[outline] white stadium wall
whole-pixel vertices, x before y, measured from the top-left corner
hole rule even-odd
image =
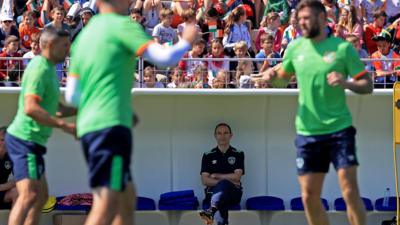
[[[283,198],[287,207],[291,198],[299,196],[299,189],[296,177],[294,137],[295,137],[294,122],[298,94],[296,90],[269,89],[263,90],[163,90],[135,89],[133,104],[140,118],[141,122],[134,132],[134,152],[132,168],[139,195],[158,200],[160,193],[176,190],[194,189],[199,199],[203,199],[203,189],[199,176],[202,154],[216,146],[212,131],[217,123],[225,122],[231,125],[234,135],[232,141],[233,146],[245,152],[245,174],[243,178],[244,193],[243,200],[256,195],[271,195]],[[348,101],[357,131],[358,156],[360,161],[359,174],[360,187],[362,195],[373,200],[382,196],[386,187],[390,187],[394,196],[394,183],[392,141],[392,97],[391,90],[378,90],[371,96],[348,95]],[[87,170],[79,143],[71,137],[56,130],[48,144],[48,152],[46,156],[46,172],[51,195],[59,195],[89,191],[87,180]],[[0,89],[0,126],[11,122],[17,107],[18,89]],[[324,185],[323,196],[332,204],[334,199],[341,195],[332,166]]]

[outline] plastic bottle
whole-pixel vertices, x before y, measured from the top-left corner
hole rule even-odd
[[[383,202],[382,206],[383,204],[383,207],[389,207],[390,190],[390,188],[386,188],[385,192],[384,193]]]

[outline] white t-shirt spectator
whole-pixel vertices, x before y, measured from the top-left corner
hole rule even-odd
[[[177,39],[177,35],[175,30],[171,27],[164,27],[161,22],[160,24],[156,25],[154,28],[152,36],[154,37],[158,37],[160,41],[160,44],[170,43],[173,44],[175,39],[176,41]]]

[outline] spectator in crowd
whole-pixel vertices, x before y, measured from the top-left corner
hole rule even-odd
[[[399,18],[400,18],[400,1],[398,0],[386,0],[385,3],[385,11],[388,16],[388,21],[389,23],[393,23],[395,21]]]
[[[341,14],[340,15],[339,21],[336,27],[335,32],[335,36],[339,37],[345,40],[347,36],[351,34],[359,37],[361,41],[363,37],[363,28],[361,24],[358,19],[356,9],[354,6],[347,6],[345,7],[340,9]]]
[[[6,127],[0,127],[0,209],[10,209],[13,204],[14,204],[18,194],[16,188],[14,179],[10,179],[10,176],[12,173],[13,166],[6,149],[4,140],[6,132]]]
[[[52,22],[49,23],[45,25],[45,29],[50,28],[54,28],[58,30],[63,30],[69,32],[71,35],[71,30],[69,26],[64,21],[66,14],[66,12],[63,7],[59,6],[57,7],[55,7],[51,12],[51,18],[53,19]]]
[[[153,33],[153,37],[156,42],[163,45],[164,44],[170,45],[174,44],[177,40],[177,36],[176,32],[171,26],[173,11],[170,9],[162,9],[160,13],[161,23],[160,23],[154,27]]]
[[[176,67],[171,77],[171,81],[168,85],[167,83],[167,88],[180,88],[184,85],[185,81],[184,75],[184,71],[178,67]]]
[[[225,81],[225,79],[221,77],[219,77],[217,76],[214,80],[213,78],[212,84],[212,88],[215,89],[222,89],[226,88]]]
[[[369,55],[366,50],[364,50],[361,46],[360,40],[358,36],[350,34],[350,35],[347,36],[346,41],[351,42],[354,47],[357,51],[361,59],[365,59],[369,58]],[[364,68],[368,71],[370,71],[372,70],[372,66],[371,62],[365,62],[363,63],[367,66]]]
[[[269,13],[274,12],[279,14],[279,16],[281,24],[287,24],[289,17],[291,9],[290,9],[288,4],[286,0],[268,0],[266,6],[264,14],[264,17],[268,17]]]
[[[40,31],[34,24],[35,22],[35,17],[34,13],[30,11],[25,11],[22,17],[22,22],[20,25],[19,30],[19,34],[21,38],[21,50],[24,52],[28,52],[31,48],[31,44],[32,36],[41,32]]]
[[[147,33],[152,34],[152,31],[155,27],[160,21],[160,13],[162,9],[162,5],[161,0],[145,0],[143,4],[143,9],[144,23],[145,29]]]
[[[183,23],[179,24],[177,27],[177,31],[179,39],[180,39],[182,38],[182,34],[185,27],[187,23],[191,24],[195,24],[197,25],[195,25],[199,32],[201,31],[200,26],[196,24],[197,23],[196,19],[196,15],[194,10],[190,8],[185,10],[184,10],[181,15]]]
[[[236,43],[234,47],[235,57],[233,57],[238,59],[237,61],[231,61],[230,64],[230,71],[232,71],[232,77],[235,78],[235,71],[237,71],[237,68],[239,64],[240,63],[248,65],[251,69],[251,72],[246,75],[248,75],[253,72],[254,67],[252,61],[240,60],[240,59],[245,58],[249,58],[247,51],[248,48],[246,42],[242,41],[240,41]],[[234,82],[235,82],[239,80],[235,79]]]
[[[228,71],[229,69],[229,62],[224,60],[222,61],[218,60],[213,60],[213,58],[230,58],[226,56],[225,57],[222,43],[220,39],[214,39],[211,43],[211,52],[212,53],[207,56],[208,60],[206,62],[208,70],[209,80],[212,84],[212,81],[216,76],[219,70],[223,70]]]
[[[375,80],[375,88],[391,88],[394,82],[398,81],[398,76],[400,76],[400,61],[373,61],[373,65],[375,69],[376,73]],[[391,44],[392,38],[390,34],[387,30],[383,30],[380,34],[372,38],[376,43],[377,41],[377,46],[378,50],[374,53],[373,53],[371,58],[376,59],[399,59],[400,56],[391,49]]]
[[[260,51],[256,56],[257,59],[267,59],[280,58],[282,57],[278,53],[273,50],[274,41],[274,37],[270,34],[266,33],[262,43],[262,48]],[[262,62],[258,61],[257,64],[258,69],[260,73],[266,71],[268,68],[273,67],[277,64],[277,61],[266,60]]]
[[[256,38],[255,45],[258,52],[261,48],[261,41],[260,37],[265,33],[269,33],[273,35],[274,37],[274,51],[279,52],[281,48],[283,33],[279,28],[281,24],[279,18],[280,18],[278,13],[274,12],[270,12],[267,16],[263,21],[260,28]]]
[[[385,12],[383,11],[375,11],[373,15],[373,22],[369,24],[365,27],[365,42],[364,40],[369,55],[371,55],[375,52],[377,51],[377,47],[376,42],[372,40],[373,37],[379,35],[385,25],[387,16]]]
[[[83,7],[79,12],[80,21],[80,25],[78,27],[75,31],[73,35],[72,41],[74,41],[78,35],[82,30],[89,22],[94,15],[94,12],[90,7],[86,6],[87,7]]]
[[[209,86],[208,75],[208,71],[206,66],[202,65],[198,65],[194,70],[193,72],[194,80],[192,86],[195,88],[201,88],[199,89],[206,88],[211,88],[210,84]]]
[[[24,68],[25,68],[30,60],[34,57],[40,54],[41,52],[40,46],[39,43],[40,37],[40,33],[38,33],[32,35],[30,44],[31,50],[23,55],[23,64]]]
[[[143,82],[142,87],[145,88],[164,88],[165,86],[160,82],[156,80],[155,68],[149,66],[145,68],[143,74]]]
[[[130,15],[131,19],[139,24],[143,27],[144,30],[145,28],[144,24],[143,26],[144,20],[142,13],[142,10],[136,8],[132,8],[130,11]]]
[[[392,41],[393,41],[392,46],[394,51],[398,54],[400,54],[400,18],[398,18],[398,19],[389,26],[388,26],[387,30],[389,31],[393,38]]]
[[[173,0],[171,3],[171,8],[173,12],[171,27],[176,28],[177,28],[177,26],[185,21],[183,17],[183,15],[185,11],[190,9],[194,11],[195,13],[197,10],[196,0],[183,0],[185,1],[179,0]],[[196,16],[193,17],[196,19]]]
[[[240,88],[251,88],[252,86],[251,78],[250,74],[251,75],[253,71],[253,64],[249,61],[240,61],[236,69],[236,74],[235,78],[236,82],[236,86]]]
[[[12,86],[18,86],[18,84],[20,80],[20,75],[22,75],[23,69],[22,61],[21,60],[9,59],[2,59],[4,60],[0,60],[0,76],[4,81],[4,79],[10,81]],[[19,45],[19,41],[18,37],[11,35],[6,38],[4,49],[2,53],[0,53],[0,58],[9,57],[20,57],[22,56],[18,53]]]
[[[224,21],[220,19],[220,15],[218,11],[213,7],[212,7],[206,11],[204,16],[204,20],[201,24],[201,30],[203,34],[203,38],[206,42],[208,47],[210,45],[212,40],[218,38],[222,39],[224,35],[224,31],[225,25]]]
[[[0,16],[1,23],[0,32],[0,48],[2,48],[4,47],[6,38],[11,35],[15,36],[18,38],[19,38],[19,34],[18,30],[14,25],[13,17],[11,15],[3,14],[1,15]]]
[[[298,22],[296,16],[296,12],[294,9],[291,13],[290,17],[289,22],[290,25],[284,30],[282,39],[281,50],[280,52],[284,52],[290,42],[300,37],[301,37],[301,30],[299,27]],[[262,45],[262,41],[260,44]]]
[[[179,68],[184,71],[184,75],[190,79],[191,80],[192,79],[194,74],[194,70],[200,65],[204,65],[204,61],[192,60],[188,61],[184,60],[181,60],[178,64]],[[205,49],[205,41],[202,39],[198,39],[193,43],[192,50],[186,53],[183,57],[184,58],[189,59],[198,58],[202,58],[203,56],[202,55]]]
[[[231,146],[230,141],[233,135],[231,128],[227,123],[219,123],[214,130],[214,136],[217,142],[217,147],[208,152],[204,153],[202,158],[201,173],[201,180],[205,187],[205,198],[203,203],[211,206],[208,209],[200,212],[200,216],[204,220],[206,224],[213,224],[214,220],[217,222],[217,225],[224,225],[228,224],[228,208],[230,205],[239,204],[242,196],[242,191],[241,178],[244,174],[245,170],[244,165],[244,153]]]
[[[243,7],[236,7],[228,17],[226,27],[224,31],[223,45],[226,53],[231,57],[235,56],[233,48],[237,42],[242,41],[246,42],[248,48],[252,47],[252,43],[250,33],[250,26],[246,23],[247,17],[245,11]]]
[[[374,12],[379,11],[385,11],[385,6],[383,1],[381,0],[361,0],[360,3],[361,13],[361,17],[365,25],[373,22],[374,16]]]

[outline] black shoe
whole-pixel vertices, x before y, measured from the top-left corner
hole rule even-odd
[[[214,214],[211,209],[206,209],[208,210],[202,210],[199,214],[201,218],[204,222],[207,225],[212,225],[213,223],[214,218]]]

